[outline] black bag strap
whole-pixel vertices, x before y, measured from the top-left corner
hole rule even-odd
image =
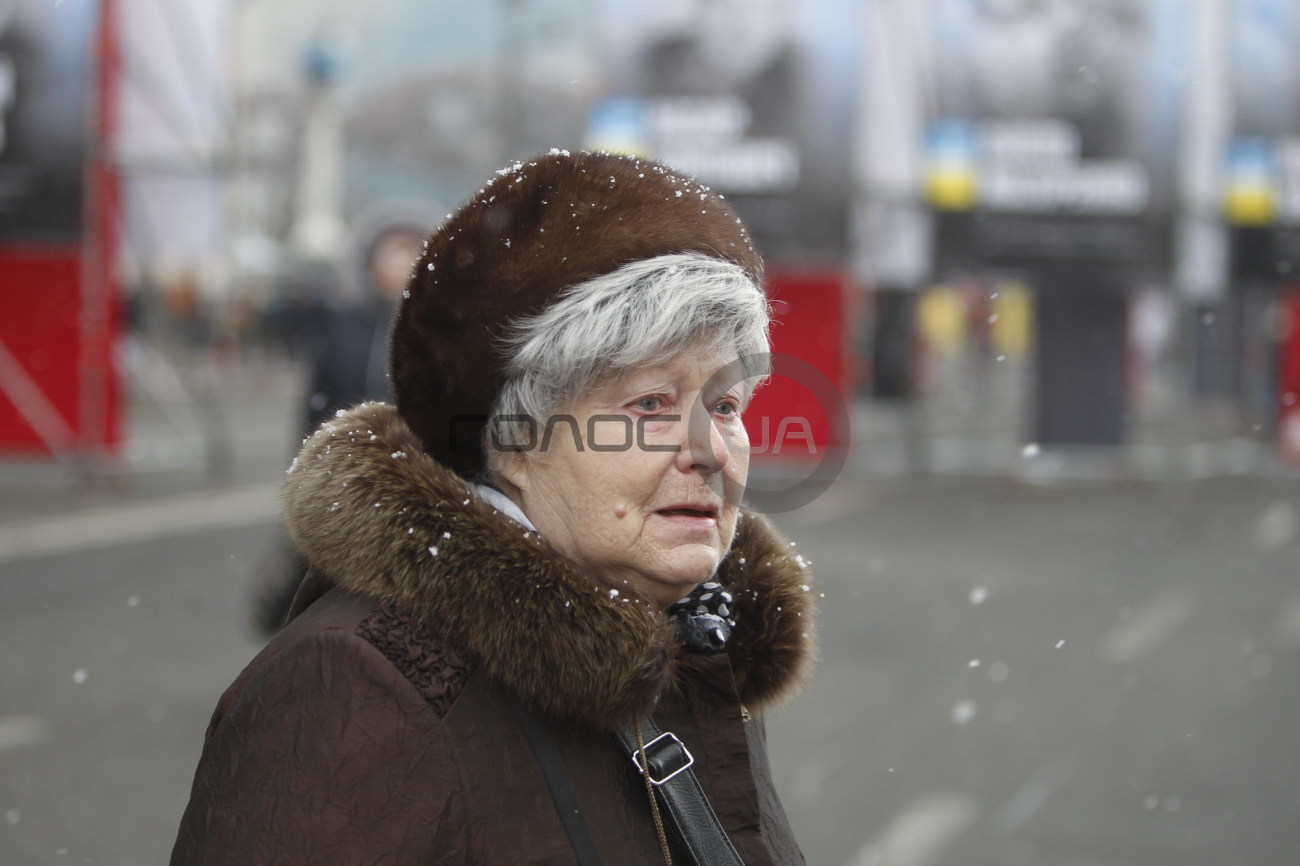
[[[618,740],[639,771],[650,783],[667,818],[667,827],[680,852],[684,852],[695,866],[744,866],[743,862],[727,836],[691,768],[695,761],[681,740],[671,733],[663,733],[652,719],[648,719],[642,729],[649,737],[642,748],[638,746],[638,722],[625,723],[616,732]]]
[[[561,758],[540,716],[512,693],[508,699],[540,767],[559,817],[573,849],[579,866],[600,866],[600,859],[579,805],[575,791]]]

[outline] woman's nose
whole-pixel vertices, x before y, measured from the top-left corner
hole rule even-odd
[[[681,451],[677,455],[679,467],[682,471],[695,471],[710,475],[722,471],[729,461],[731,456],[729,443],[712,414],[700,408],[685,423],[686,430],[685,443]]]

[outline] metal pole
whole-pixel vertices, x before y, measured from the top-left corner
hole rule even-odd
[[[119,201],[116,172],[111,163],[118,123],[117,74],[119,67],[119,6],[117,0],[102,0],[96,36],[92,130],[90,149],[85,171],[88,186],[82,232],[81,296],[79,386],[79,417],[75,425],[78,449],[87,460],[90,472],[108,455],[114,436],[111,400],[121,398],[112,369],[117,275],[117,252],[116,217]]]

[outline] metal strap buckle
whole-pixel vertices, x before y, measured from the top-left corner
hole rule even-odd
[[[649,742],[641,749],[634,751],[632,758],[638,769],[653,786],[660,786],[667,782],[690,767],[694,764],[694,758],[681,740],[670,732],[664,732]],[[675,743],[685,757],[684,762],[662,778],[658,780],[650,773],[648,751],[653,747],[665,740]]]

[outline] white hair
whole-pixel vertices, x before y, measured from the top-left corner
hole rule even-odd
[[[489,457],[498,449],[516,449],[526,441],[524,417],[542,422],[602,379],[615,378],[637,368],[661,364],[688,349],[709,357],[733,353],[741,360],[745,381],[755,380],[749,391],[770,372],[769,307],[764,294],[740,265],[702,253],[667,254],[634,262],[566,289],[555,302],[538,314],[514,322],[505,342],[510,357],[504,368],[505,380],[491,411],[484,445]]]

